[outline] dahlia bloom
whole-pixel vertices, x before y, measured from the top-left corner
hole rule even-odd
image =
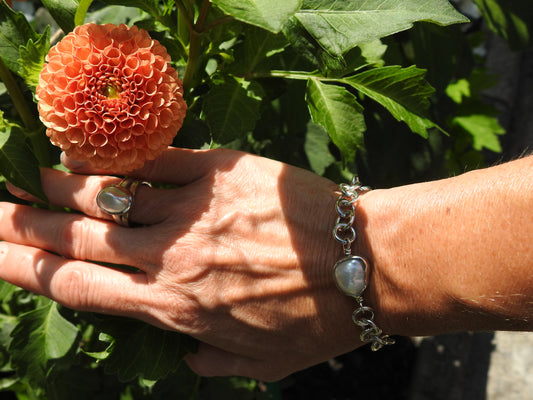
[[[66,154],[75,159],[88,162],[95,167],[113,171],[129,171],[140,167],[148,160],[152,160],[164,151],[172,141],[183,122],[187,106],[184,102],[182,84],[175,69],[169,64],[170,58],[165,48],[156,40],[151,39],[145,30],[124,25],[116,26],[112,24],[100,25],[90,23],[77,27],[50,50],[41,74],[36,92],[40,117],[47,129],[46,133],[53,144],[61,148]]]

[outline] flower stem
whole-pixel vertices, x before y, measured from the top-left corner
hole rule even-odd
[[[1,58],[0,59],[0,79],[4,84],[19,115],[25,128],[24,131],[32,145],[34,153],[41,166],[50,166],[51,164],[50,157],[48,151],[48,142],[46,141],[42,131],[42,127],[37,121],[34,115],[28,106],[23,94],[12,74]]]
[[[194,28],[193,24],[193,20],[194,16],[189,12],[185,6],[182,1],[175,1],[179,12],[177,14],[177,32],[183,43],[188,43],[189,39],[189,34]]]
[[[187,94],[190,90],[193,83],[193,79],[199,66],[201,38],[202,31],[208,15],[211,8],[211,4],[209,0],[204,0],[197,19],[194,25],[190,30],[189,55],[187,64],[183,80],[184,92]]]
[[[0,79],[5,85],[14,105],[17,110],[22,121],[27,130],[32,131],[38,128],[31,110],[27,106],[25,99],[13,76],[6,65],[0,57]]]

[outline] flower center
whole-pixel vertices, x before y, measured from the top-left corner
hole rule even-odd
[[[104,96],[110,99],[116,99],[120,97],[120,94],[121,90],[119,86],[113,83],[107,83],[101,88],[100,93]]]

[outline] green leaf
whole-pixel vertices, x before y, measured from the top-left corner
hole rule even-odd
[[[318,40],[313,37],[300,22],[297,18],[292,18],[283,26],[283,33],[297,53],[302,56],[308,61],[317,66],[322,70],[339,70],[345,67],[346,64],[342,56],[334,55],[332,54],[322,47]]]
[[[44,306],[20,315],[18,324],[11,333],[13,338],[9,348],[12,356],[12,361],[20,375],[25,376],[32,382],[39,384],[43,384],[50,367],[50,361],[65,357],[75,344],[78,336],[78,329],[61,315],[57,308],[57,303],[50,301]]]
[[[490,29],[507,40],[511,49],[516,50],[524,49],[533,43],[533,10],[530,0],[474,0]]]
[[[19,52],[19,48],[27,45],[30,40],[37,42],[40,37],[33,29],[21,12],[14,12],[4,1],[0,1],[0,57],[11,71],[19,74],[20,70],[19,60],[20,56]]]
[[[123,382],[140,377],[150,380],[156,380],[161,379],[174,372],[178,367],[180,361],[184,355],[191,351],[193,339],[181,333],[159,329],[151,325],[136,320],[121,318],[108,317],[103,328],[109,335],[110,346],[107,351],[111,353],[101,361],[106,373],[116,375]]]
[[[301,5],[301,0],[212,0],[212,3],[219,7],[225,13],[232,16],[236,19],[252,25],[258,26],[275,33],[279,32],[290,17],[294,15]]]
[[[383,66],[385,62],[383,58],[387,49],[387,45],[385,45],[379,40],[362,44],[348,51],[344,56],[344,64],[341,69],[327,71],[327,76],[331,78],[351,75],[355,72],[367,66]]]
[[[405,68],[398,66],[390,66],[371,69],[344,79],[340,81],[349,85],[376,101],[384,107],[399,121],[404,121],[413,131],[427,138],[427,129],[434,127],[440,128],[434,123],[428,119],[429,97],[434,93],[434,89],[424,79],[426,71],[412,66]]]
[[[135,24],[140,28],[139,23],[143,23],[139,19],[142,13],[140,9],[132,7],[122,6],[108,6],[86,13],[86,19],[101,24],[111,23],[118,26],[121,23],[126,23],[127,25],[131,25],[131,21],[135,21]],[[154,18],[146,16],[151,20]],[[150,28],[145,30],[151,30]]]
[[[75,13],[74,22],[75,26],[82,25],[84,22],[86,14],[93,0],[79,0],[79,5]]]
[[[39,164],[26,141],[26,136],[20,127],[16,126],[7,126],[0,130],[0,174],[4,175],[10,182],[22,189],[42,200],[47,201],[46,195],[44,193],[41,186]]]
[[[275,34],[260,28],[250,26],[243,29],[242,35],[244,39],[242,44],[235,49],[234,57],[239,62],[234,62],[231,66],[233,72],[237,75],[245,75],[253,71],[266,59],[274,55],[282,52],[288,44],[286,38],[281,34]]]
[[[11,334],[16,325],[18,321],[17,317],[10,315],[0,314],[0,351],[3,353],[9,346],[12,340]],[[2,294],[3,294],[10,289],[10,292],[5,293],[10,296],[15,289],[13,288],[2,288]],[[3,301],[8,301],[9,299],[2,298]]]
[[[47,9],[54,19],[65,33],[68,33],[73,30],[76,25],[74,21],[77,9],[79,5],[79,0],[42,0],[42,3]]]
[[[313,122],[323,127],[331,138],[333,142],[340,150],[345,161],[352,161],[358,148],[362,147],[363,143],[363,134],[366,129],[363,113],[363,107],[357,102],[356,97],[344,88],[336,85],[324,84],[315,79],[308,79],[306,98],[311,116]]]
[[[468,98],[472,95],[469,81],[466,79],[459,79],[458,81],[449,84],[446,88],[445,92],[455,103],[460,104],[463,102],[463,98]]]
[[[320,175],[323,175],[327,167],[335,162],[335,157],[330,153],[329,149],[330,139],[327,133],[319,124],[309,123],[305,141],[304,148],[307,157],[311,168],[314,172]]]
[[[501,135],[505,133],[505,129],[500,125],[497,118],[481,114],[473,114],[471,115],[458,116],[453,119],[453,123],[458,125],[472,136],[474,149],[479,151],[485,148],[494,152],[500,153],[502,150],[501,146],[499,142],[498,135]]]
[[[102,0],[104,4],[112,5],[116,5],[134,7],[138,8],[142,10],[155,17],[160,15],[161,11],[158,0]]]
[[[468,22],[468,19],[455,10],[453,6],[446,0],[426,0],[422,1],[404,0],[373,0],[341,1],[315,0],[304,0],[302,7],[294,16],[318,43],[330,54],[338,57],[357,45],[375,40],[410,28],[416,21],[427,21],[441,25],[448,25],[456,23]]]
[[[253,130],[260,115],[259,108],[261,101],[252,89],[256,90],[256,86],[251,87],[251,85],[246,88],[234,79],[230,78],[224,84],[213,87],[207,95],[206,93],[203,109],[205,116],[205,120],[209,127],[214,141],[221,144],[227,143],[234,140],[242,137],[248,132]]]
[[[48,26],[36,42],[30,39],[25,47],[20,47],[20,57],[19,62],[21,67],[20,71],[20,75],[29,87],[34,91],[38,84],[39,80],[39,76],[44,64],[46,55],[48,54],[50,47],[50,27]]]

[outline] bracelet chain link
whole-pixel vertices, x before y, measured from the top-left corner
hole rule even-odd
[[[339,186],[341,193],[336,202],[336,208],[338,215],[333,232],[335,239],[341,243],[345,257],[350,257],[352,253],[351,247],[357,236],[354,224],[355,220],[355,205],[360,194],[370,190],[368,186],[362,186],[355,176],[350,184],[340,184]],[[361,341],[365,343],[371,343],[371,350],[376,351],[384,346],[394,344],[395,340],[383,334],[382,329],[379,328],[374,321],[374,310],[370,307],[363,305],[363,300],[362,295],[354,296],[357,302],[358,306],[354,311],[352,315],[352,321],[362,329],[360,336]],[[365,265],[369,264],[363,258]],[[365,280],[367,271],[365,269]]]

